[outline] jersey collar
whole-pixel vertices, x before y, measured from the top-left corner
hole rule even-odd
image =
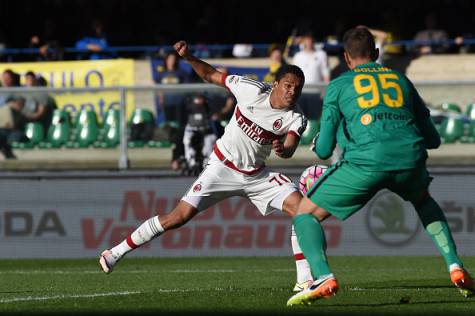
[[[375,62],[368,62],[370,63],[361,64],[352,69],[353,70],[359,68],[357,69],[361,68],[376,67],[381,67],[381,65]]]

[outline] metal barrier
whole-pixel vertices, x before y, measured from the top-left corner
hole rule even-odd
[[[40,93],[46,93],[59,98],[69,93],[75,94],[102,93],[117,93],[117,103],[120,109],[120,140],[118,162],[118,169],[129,169],[128,137],[127,132],[127,114],[130,109],[138,107],[145,107],[155,111],[155,97],[157,93],[180,93],[184,95],[191,92],[224,93],[228,93],[223,88],[208,84],[181,84],[175,85],[133,86],[93,87],[76,88],[68,87],[61,88],[41,87],[34,87],[0,88],[0,94],[23,94],[21,95]],[[463,107],[470,103],[475,103],[475,80],[468,81],[423,81],[415,83],[423,98],[429,103],[434,105],[446,102],[458,103]],[[303,89],[303,94],[324,94],[325,85],[314,85]],[[138,101],[140,98],[130,99],[131,95],[137,96],[138,94],[147,95],[149,98],[141,98],[143,101]],[[65,104],[59,104],[60,109]]]
[[[174,49],[171,45],[143,45],[139,46],[113,46],[103,49],[101,53],[120,56],[121,53],[134,53],[149,56],[165,51],[170,51]],[[421,45],[428,46],[475,45],[475,39],[464,39],[462,44],[458,43],[453,39],[432,41],[428,40],[421,41],[409,40],[402,40],[385,43],[385,46],[395,46],[412,47]],[[200,45],[189,45],[192,52],[206,49],[211,57],[223,56],[224,53],[232,50],[234,44],[211,44],[207,45],[204,44]],[[7,56],[8,61],[12,61],[17,56],[39,55],[39,49],[35,48],[5,48],[0,50],[0,54]],[[255,53],[260,56],[264,57],[268,55],[268,49],[274,44],[268,43],[251,44]],[[72,59],[78,59],[82,55],[90,52],[86,50],[69,47],[62,49],[63,52],[72,56],[77,56]],[[333,50],[342,48],[342,43],[336,42],[337,43],[323,42],[320,43],[325,50]],[[293,44],[290,50],[295,52],[299,46]]]

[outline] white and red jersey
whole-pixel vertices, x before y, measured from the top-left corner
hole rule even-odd
[[[300,137],[306,128],[307,120],[298,106],[285,109],[272,109],[270,102],[271,86],[245,77],[235,75],[223,76],[223,84],[233,93],[237,100],[237,104],[232,117],[225,129],[225,133],[216,143],[215,154],[229,166],[248,175],[264,167],[264,162],[271,152],[273,139],[283,139],[289,133]]]

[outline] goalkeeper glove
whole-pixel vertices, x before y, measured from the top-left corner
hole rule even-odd
[[[318,131],[316,135],[313,139],[311,144],[310,149],[312,152],[316,152],[316,144],[319,137],[319,133],[320,134]]]

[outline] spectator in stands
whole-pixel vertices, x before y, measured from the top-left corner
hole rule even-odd
[[[188,73],[180,68],[179,61],[177,54],[174,51],[169,53],[165,56],[163,68],[159,69],[158,73],[154,79],[157,84],[174,84],[187,83],[190,81],[190,77]],[[157,116],[162,112],[167,120],[183,121],[182,115],[184,115],[183,102],[184,99],[182,93],[172,92],[166,92],[168,93],[158,92]]]
[[[13,154],[11,144],[15,141],[22,141],[26,139],[23,131],[21,128],[21,122],[19,117],[16,113],[16,109],[20,109],[17,101],[20,96],[16,93],[6,92],[8,93],[0,93],[0,101],[2,106],[0,108],[0,149],[5,157],[8,159],[14,159],[17,157]],[[8,88],[17,87],[20,85],[20,76],[16,73],[9,69],[7,69],[2,74],[1,79],[2,87]]]
[[[26,122],[40,122],[42,125],[45,132],[47,131],[51,123],[53,112],[57,108],[56,103],[53,97],[46,93],[41,92],[37,93],[31,93],[25,94],[24,100],[24,104],[23,108],[21,112]],[[37,87],[46,85],[46,80],[42,77],[36,75],[33,71],[28,71],[25,75],[25,87]]]
[[[330,72],[328,58],[326,52],[322,49],[316,49],[315,41],[312,32],[307,32],[300,38],[301,50],[294,55],[293,63],[301,68],[305,76],[305,86],[313,85],[317,84],[328,83],[330,79]],[[306,93],[302,94],[299,103],[304,113],[310,119],[316,119],[320,115],[322,103],[320,93]]]
[[[29,48],[35,48],[39,50],[36,60],[41,61],[63,60],[64,51],[63,48],[58,41],[54,40],[45,40],[41,38],[41,37],[37,35],[33,35],[30,39]]]
[[[15,73],[11,69],[7,69],[2,73],[1,78],[1,86],[7,88],[16,87],[20,85],[20,78],[19,74]],[[6,105],[13,95],[12,93],[0,93],[0,107]]]
[[[420,31],[415,35],[414,40],[417,41],[444,41],[448,40],[448,36],[446,31],[438,28],[436,14],[432,13],[425,16],[425,29]],[[418,55],[423,55],[437,53],[447,53],[449,46],[446,44],[440,44],[436,45],[417,45],[414,47],[415,51]]]
[[[55,36],[56,24],[54,20],[50,19],[46,19],[42,24],[43,26],[43,30],[40,35],[39,32],[32,35],[28,44],[28,48],[35,48],[39,50],[36,60],[40,61],[63,60],[64,50],[61,44],[57,40],[53,39]]]
[[[474,53],[475,51],[475,45],[471,44],[466,44],[465,38],[466,39],[471,39],[475,38],[474,34],[468,32],[458,36],[454,39],[457,49],[458,47],[458,52],[462,54],[470,53]]]
[[[111,57],[111,54],[103,51],[109,49],[108,41],[106,35],[104,31],[104,27],[103,23],[99,20],[94,20],[92,27],[92,32],[76,42],[76,49],[86,51],[89,59],[95,60],[100,59],[106,59]]]
[[[272,47],[271,47],[269,55],[270,63],[269,68],[269,72],[264,76],[263,80],[264,82],[273,83],[275,80],[275,76],[277,72],[280,68],[283,65],[287,64],[287,63],[283,55],[283,50],[280,46],[276,45]]]

